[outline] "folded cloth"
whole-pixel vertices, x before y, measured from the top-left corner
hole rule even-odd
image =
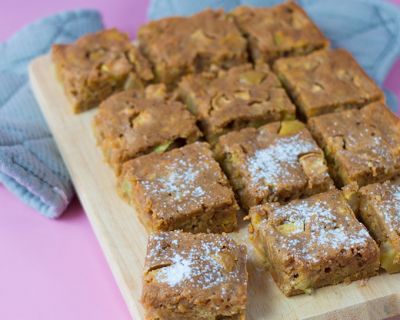
[[[379,0],[326,0],[322,1],[308,0],[298,0],[297,2],[302,6],[331,41],[333,47],[342,47],[348,49],[365,69],[370,76],[376,80],[378,84],[382,85],[387,74],[400,53],[400,9],[396,6],[385,1]],[[193,1],[171,0],[151,0],[148,15],[150,19],[158,19],[164,17],[178,15],[190,15],[206,8],[224,8],[227,12],[240,5],[263,6],[269,6],[284,2],[280,0],[211,0]],[[393,110],[397,110],[397,97],[386,89],[385,91],[387,102]]]
[[[66,168],[62,160],[30,88],[27,73],[27,66],[32,59],[48,52],[53,43],[65,43],[73,41],[87,32],[93,32],[103,28],[101,17],[98,12],[89,10],[81,10],[62,13],[45,18],[26,27],[16,34],[5,43],[0,44],[0,181],[25,202],[47,217],[52,218],[58,217],[65,209],[73,195],[73,187]]]

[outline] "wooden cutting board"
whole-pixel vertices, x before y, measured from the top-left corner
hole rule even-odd
[[[139,302],[142,282],[142,270],[146,248],[147,234],[137,218],[134,210],[119,198],[115,190],[116,180],[111,170],[103,161],[101,153],[97,147],[91,128],[91,123],[95,110],[74,116],[61,86],[58,82],[49,56],[42,56],[32,62],[29,71],[32,88],[68,169],[79,197],[132,316],[134,320],[144,319],[142,306]],[[365,282],[359,281],[348,285],[344,284],[320,289],[311,295],[304,295],[288,298],[281,294],[268,273],[259,267],[250,246],[248,320],[273,319],[380,319],[400,314],[400,274],[394,275],[382,274]],[[240,231],[232,236],[238,240],[247,243],[247,229],[244,223]]]

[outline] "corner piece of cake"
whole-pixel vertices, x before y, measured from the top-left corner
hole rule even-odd
[[[257,127],[275,121],[295,119],[295,108],[279,81],[266,64],[259,64],[255,66],[244,64],[230,69],[191,75],[185,76],[179,84],[179,92],[181,97],[186,103],[189,109],[199,120],[201,126],[205,133],[207,140],[211,143],[215,142],[219,136],[230,131],[241,129],[248,126]]]
[[[259,249],[269,263],[272,276],[278,286],[285,295],[290,296],[305,293],[310,293],[313,289],[342,282],[352,281],[369,277],[376,275],[379,269],[379,248],[366,229],[356,218],[351,208],[340,191],[334,190],[319,194],[306,199],[295,200],[285,205],[280,205],[276,203],[257,206],[250,210],[251,223],[254,231],[254,240],[256,248]]]
[[[317,193],[326,191],[333,187],[333,183],[329,176],[323,153],[302,122],[295,120],[291,121],[276,122],[265,125],[257,129],[253,128],[248,128],[226,134],[220,138],[215,148],[216,157],[221,163],[241,201],[241,205],[247,209],[253,206],[267,202],[279,202],[283,203],[296,198],[308,196]]]
[[[98,144],[102,149],[104,157],[118,175],[122,167],[123,163],[139,156],[151,153],[161,153],[194,142],[202,135],[196,124],[196,119],[186,108],[182,103],[175,100],[166,91],[165,84],[147,86],[145,90],[133,89],[114,94],[101,103],[93,122],[93,128]]]
[[[249,49],[253,61],[258,62],[262,61],[269,63],[280,57],[303,55],[319,49],[327,48],[330,45],[328,41],[302,8],[293,2],[288,2],[273,7],[261,8],[241,6],[235,9],[230,13],[234,18],[237,25],[248,41]]]
[[[85,35],[72,44],[57,44],[52,46],[52,57],[58,77],[62,84],[67,97],[72,105],[72,109],[75,114],[97,106],[101,101],[114,93],[123,89],[134,88],[141,88],[153,79],[153,75],[150,64],[132,43],[127,34],[122,33],[115,29],[111,29]]]
[[[360,200],[359,215],[362,221],[367,227],[379,245],[381,253],[381,267],[390,273],[400,272],[400,178],[395,179],[397,180],[373,184],[363,187],[359,190]]]
[[[276,61],[273,68],[297,106],[300,112],[304,117],[308,118],[322,114],[354,108],[359,108],[371,102],[385,99],[383,93],[376,83],[369,77],[348,51],[341,49],[329,50],[331,51],[324,50],[318,51],[303,57],[299,57],[283,58]]]
[[[362,108],[333,113],[311,118],[308,122],[308,127],[319,145],[324,149],[331,175],[335,179],[338,186],[343,186],[355,183],[359,187],[369,184],[384,181],[400,174],[400,120],[387,106],[380,102],[374,102]]]
[[[149,237],[145,264],[144,281],[142,295],[142,303],[146,312],[146,320],[202,320],[221,319],[246,320],[247,285],[248,277],[246,266],[246,246],[237,244],[226,235],[210,234],[193,234],[176,231],[156,233]]]
[[[192,144],[160,154],[152,154],[134,159],[124,164],[118,183],[118,190],[122,197],[135,207],[140,219],[148,230],[159,231],[181,230],[194,233],[205,232],[231,232],[237,228],[237,220],[236,215],[239,209],[232,190],[218,163],[214,159],[208,143],[197,142]]]
[[[237,28],[231,18],[226,15],[222,10],[213,10],[209,9],[198,13],[190,17],[172,17],[150,22],[139,29],[138,36],[140,49],[151,62],[155,73],[156,80],[173,87],[182,75],[209,70],[215,67],[227,69],[233,66],[247,62],[247,52],[246,41]]]

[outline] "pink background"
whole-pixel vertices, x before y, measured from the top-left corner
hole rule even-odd
[[[22,203],[0,184],[0,319],[9,320],[72,320],[88,319],[105,320],[116,319],[120,320],[129,319],[129,314],[93,233],[79,202],[76,198],[60,220],[49,220],[44,218]],[[148,0],[62,0],[57,1],[47,0],[28,1],[24,0],[0,0],[0,41],[3,41],[22,26],[36,19],[65,9],[88,8],[96,8],[103,12],[106,25],[117,27],[134,35],[137,29],[145,20]],[[387,79],[385,86],[395,92],[400,100],[400,61],[399,59]],[[400,0],[392,0],[396,3],[400,5]]]

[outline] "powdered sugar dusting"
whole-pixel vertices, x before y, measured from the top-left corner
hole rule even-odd
[[[240,281],[240,268],[236,266],[229,270],[227,270],[222,262],[221,255],[227,252],[226,246],[226,242],[200,240],[196,240],[191,247],[180,248],[180,239],[177,238],[170,242],[171,245],[166,249],[162,248],[160,244],[164,237],[155,234],[152,238],[155,245],[149,253],[152,264],[160,264],[165,266],[156,270],[155,278],[158,282],[166,284],[171,287],[179,287],[185,285],[189,285],[203,289],[211,288],[232,281]]]
[[[163,197],[163,201],[160,202],[164,209],[168,209],[172,207],[176,208],[181,211],[185,211],[188,204],[195,205],[205,203],[210,196],[201,184],[201,177],[206,174],[210,174],[210,168],[206,158],[204,156],[200,155],[196,162],[191,162],[183,158],[175,159],[165,167],[156,169],[158,176],[152,180],[146,180],[141,182],[145,189],[153,194],[153,195]]]
[[[158,281],[166,283],[170,286],[175,286],[185,280],[190,279],[192,272],[191,261],[182,257],[182,256],[178,254],[174,257],[173,257],[171,266],[163,268],[158,272],[156,277]]]
[[[273,144],[264,149],[257,150],[253,156],[249,158],[246,165],[247,165],[251,178],[252,183],[259,187],[263,186],[268,187],[268,184],[275,184],[283,180],[290,182],[297,178],[287,169],[300,167],[298,160],[299,156],[318,150],[316,144],[301,137],[299,133],[289,137],[283,137],[279,139]]]
[[[380,213],[382,214],[386,224],[391,232],[395,232],[400,234],[400,185],[390,184],[386,184],[389,188],[387,197],[381,201],[377,203]]]
[[[361,130],[348,134],[345,139],[346,143],[346,156],[351,157],[351,161],[355,164],[368,167],[374,166],[377,167],[382,167],[391,166],[394,160],[393,155],[385,140],[380,136],[375,133],[373,136],[371,131],[368,127]],[[362,143],[359,141],[368,141],[368,143]]]
[[[396,186],[395,189],[394,193],[394,197],[395,207],[398,209],[396,210],[400,216],[400,186]]]
[[[322,258],[332,255],[336,255],[339,250],[349,250],[367,246],[371,238],[365,228],[354,219],[346,215],[339,218],[335,212],[335,208],[330,207],[328,203],[324,201],[312,203],[306,200],[277,208],[274,212],[274,219],[282,219],[284,224],[289,224],[297,226],[294,231],[284,235],[278,234],[281,246],[292,254],[304,260],[316,263]]]
[[[201,172],[201,168],[195,168],[192,166],[187,164],[184,160],[181,159],[177,161],[181,164],[175,168],[168,176],[162,177],[157,180],[160,184],[159,192],[171,194],[175,200],[180,200],[185,197],[191,196],[199,196],[204,195],[204,191],[201,186],[196,186],[196,181],[199,176]]]

